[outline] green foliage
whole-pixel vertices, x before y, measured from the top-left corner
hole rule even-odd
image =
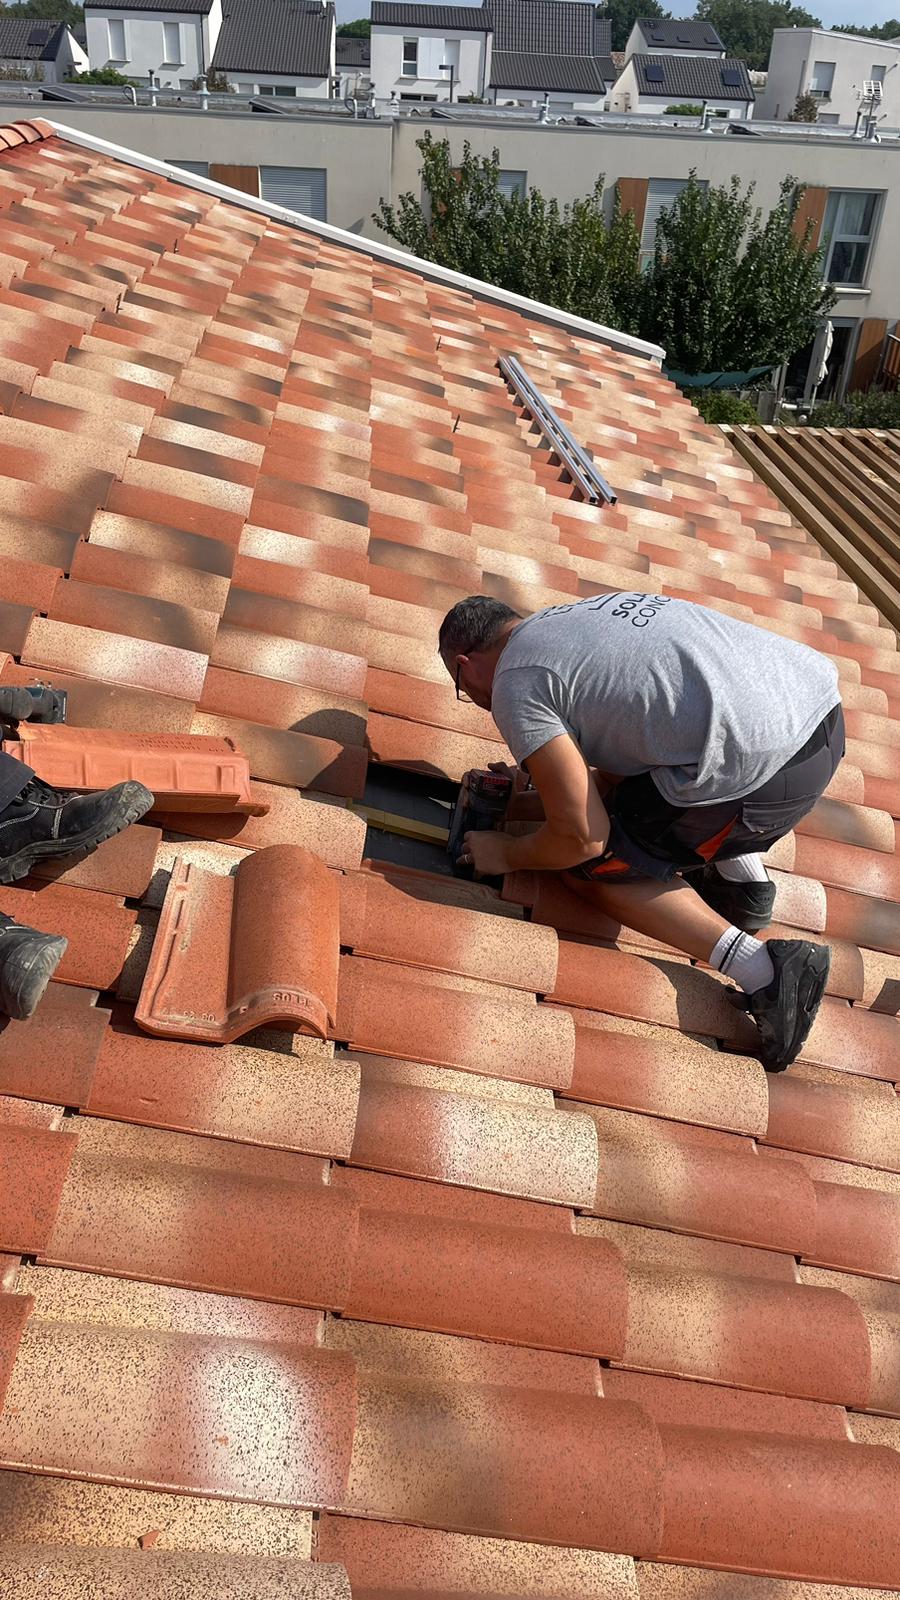
[[[810,425],[824,427],[828,426],[866,428],[900,428],[900,391],[869,390],[850,393],[842,402],[826,402],[815,407],[808,419]]]
[[[22,0],[22,3],[3,8],[7,17],[30,18],[37,20],[64,21],[70,28],[83,25],[84,21],[83,5],[72,3],[72,0]]]
[[[555,199],[547,200],[536,190],[504,196],[499,189],[499,151],[488,157],[474,156],[467,142],[461,163],[452,163],[449,144],[426,133],[417,143],[422,156],[423,189],[428,199],[424,207],[412,192],[401,195],[396,209],[382,201],[374,220],[406,249],[444,266],[624,330],[633,330],[640,281],[638,271],[639,240],[631,213],[624,216],[616,208],[609,227],[603,217],[603,177],[589,195],[561,207]]]
[[[743,399],[735,391],[721,390],[707,390],[703,391],[691,390],[685,392],[706,422],[711,424],[724,423],[736,424],[743,423],[754,423],[760,420],[754,403]]]
[[[665,114],[670,115],[695,116],[701,116],[703,111],[703,104],[682,103],[667,106],[665,110]]]
[[[710,22],[719,33],[730,55],[743,58],[751,69],[763,69],[767,67],[773,31],[778,28],[822,27],[820,20],[801,7],[791,4],[789,0],[698,0],[696,18]]]
[[[353,37],[370,38],[371,22],[369,18],[360,18],[337,27],[336,34],[343,37]]]
[[[94,69],[90,71],[75,74],[73,81],[77,83],[86,84],[121,86],[127,85],[130,80],[112,67],[106,67],[101,69]]]
[[[900,37],[900,19],[894,18],[883,23],[869,26],[858,26],[851,23],[833,26],[832,31],[851,34],[886,41]]]
[[[818,107],[816,99],[810,94],[799,94],[793,108],[786,120],[791,122],[811,124],[816,123],[818,119]]]
[[[658,0],[606,0],[601,13],[612,22],[612,51],[623,51],[635,21],[639,19],[658,20],[669,20],[672,14],[660,5]]]
[[[736,177],[728,188],[705,188],[694,177],[659,218],[655,253],[646,273],[639,271],[639,238],[631,211],[623,214],[616,198],[610,219],[604,216],[602,177],[589,195],[563,206],[534,189],[504,197],[499,188],[499,154],[476,157],[466,143],[461,162],[453,163],[449,143],[426,133],[420,140],[423,202],[412,193],[402,194],[396,207],[382,201],[374,220],[407,250],[459,272],[662,344],[670,367],[688,373],[729,371],[779,363],[807,344],[834,301],[834,292],[822,282],[821,256],[793,233],[793,222],[800,194],[791,178],[785,179],[778,204],[765,219]]]
[[[702,186],[693,172],[686,186],[660,214],[653,260],[643,278],[639,320],[641,334],[665,346],[669,366],[688,373],[740,370],[759,365],[778,364],[807,344],[834,301],[834,291],[822,282],[822,255],[808,248],[809,228],[802,239],[792,229],[801,193],[790,176],[783,181],[778,204],[763,221],[761,210],[753,205],[754,184],[744,192],[737,176],[726,186]]]

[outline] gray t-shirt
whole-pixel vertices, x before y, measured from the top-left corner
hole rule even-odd
[[[742,798],[766,783],[803,744],[840,697],[836,667],[829,659],[808,647],[694,603],[658,595],[616,591],[541,611],[517,625],[500,657],[493,684],[491,712],[518,764],[561,733],[572,735],[589,765],[623,777],[649,772],[664,798],[681,807]]]

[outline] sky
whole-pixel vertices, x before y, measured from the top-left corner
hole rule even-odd
[[[826,26],[837,23],[853,23],[864,26],[875,25],[900,15],[900,0],[797,0],[809,11],[820,18]],[[336,0],[337,20],[343,22],[370,15],[370,0]],[[695,0],[666,0],[666,8],[679,16],[694,15]],[[481,4],[483,0],[454,0],[460,4]]]

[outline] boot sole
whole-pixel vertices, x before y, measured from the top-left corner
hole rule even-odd
[[[104,824],[102,830],[91,830],[64,840],[35,841],[12,856],[0,859],[0,885],[10,884],[27,876],[34,865],[44,860],[60,859],[70,861],[73,866],[88,857],[105,841],[115,836],[146,815],[154,803],[154,795],[144,788],[142,797],[137,795]]]
[[[15,996],[15,1007],[8,1012],[12,1020],[27,1020],[34,1014],[58,966],[68,947],[68,939],[63,936],[42,938],[27,964]]]

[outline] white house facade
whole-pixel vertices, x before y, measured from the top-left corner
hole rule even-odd
[[[222,24],[222,0],[167,0],[163,6],[159,1],[133,0],[127,6],[86,1],[85,10],[88,55],[91,71],[111,67],[126,77],[146,81],[155,80],[160,87],[189,88],[200,75],[208,72],[214,47]]]
[[[853,128],[869,114],[890,129],[900,127],[900,39],[885,41],[817,29],[778,29],[774,32],[767,81],[759,96],[757,115],[768,120],[786,120],[801,95],[810,95],[817,102],[818,122]]]
[[[486,98],[490,74],[491,36],[489,15],[484,8],[390,3],[386,0],[373,0],[370,48],[370,75],[377,97],[405,101],[449,101],[469,97]]]
[[[7,78],[17,77],[49,84],[61,82],[79,72],[87,69],[88,57],[66,24],[57,21],[20,18],[6,14],[0,20],[0,67]]]
[[[652,55],[639,54],[628,58],[609,98],[609,110],[616,112],[663,115],[670,106],[687,104],[707,107],[712,113],[734,120],[746,120],[753,116],[755,97],[746,64],[738,58],[691,55]]]

